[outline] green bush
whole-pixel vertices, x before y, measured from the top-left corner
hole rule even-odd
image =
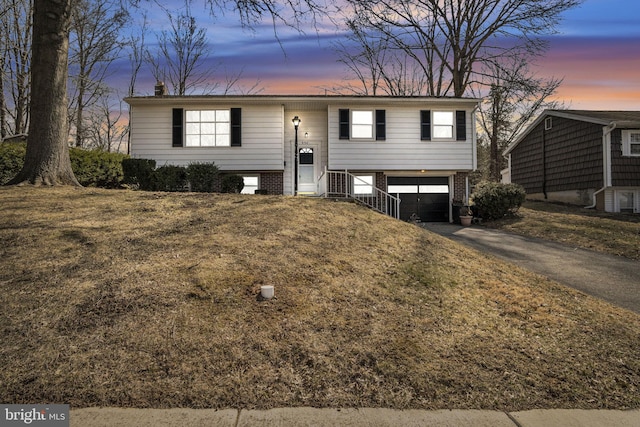
[[[241,175],[229,174],[231,175],[225,175],[222,180],[222,193],[240,193],[244,187],[244,181]]]
[[[120,188],[123,182],[124,177],[122,163],[128,156],[124,154],[107,152],[95,150],[90,151],[77,148],[70,148],[70,158],[73,172],[76,178],[81,185],[90,187],[113,188]]]
[[[76,148],[70,148],[70,160],[74,174],[80,185],[109,188],[117,188],[121,186],[124,176],[121,162],[128,157],[123,154],[98,151],[89,151]],[[0,185],[5,184],[16,175],[22,169],[26,152],[26,143],[1,143],[0,148]]]
[[[213,192],[219,175],[219,168],[213,163],[190,163],[187,168],[187,179],[191,186],[191,191],[198,192]]]
[[[179,191],[185,191],[187,187],[187,170],[184,166],[164,165],[155,170],[155,176],[156,190],[161,191],[168,191],[172,192]]]
[[[124,183],[135,186],[141,190],[152,191],[155,189],[155,170],[156,164],[155,160],[134,158],[130,158],[122,160],[122,165],[124,176]]]
[[[4,185],[19,173],[23,165],[26,152],[26,145],[23,143],[0,143],[0,185]]]
[[[514,214],[519,208],[525,200],[526,194],[524,188],[517,184],[506,184],[491,182],[482,182],[477,184],[473,192],[473,201],[477,208],[480,216],[486,220],[493,220],[503,218],[504,216]]]

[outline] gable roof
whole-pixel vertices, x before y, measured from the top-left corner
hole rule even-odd
[[[616,128],[640,128],[640,111],[608,111],[586,110],[544,110],[538,118],[525,129],[512,144],[510,144],[504,152],[505,155],[510,153],[526,136],[546,118],[550,116],[558,117],[606,126],[615,125]]]

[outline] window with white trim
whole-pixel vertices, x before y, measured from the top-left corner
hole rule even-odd
[[[619,210],[623,213],[634,213],[634,191],[622,191],[618,192]]]
[[[351,139],[374,139],[374,119],[375,115],[373,110],[353,110],[351,114]]]
[[[258,190],[259,186],[259,177],[256,175],[242,175],[244,186],[240,194],[255,194],[256,190]]]
[[[374,181],[374,176],[369,174],[370,175],[354,175],[353,184],[353,195],[373,195]]]
[[[622,154],[626,156],[640,156],[640,130],[622,130]]]
[[[432,139],[450,139],[454,138],[454,132],[455,120],[453,111],[434,111],[432,119],[433,121],[432,126],[433,132]]]
[[[185,114],[185,146],[190,147],[218,147],[222,146],[227,147],[231,145],[231,133],[230,110],[188,110]]]

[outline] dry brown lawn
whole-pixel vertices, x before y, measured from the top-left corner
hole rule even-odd
[[[528,236],[552,240],[582,248],[625,257],[636,260],[640,260],[640,215],[634,214],[617,214],[605,213],[570,205],[548,203],[544,202],[529,201],[520,209],[515,217],[487,223],[488,227],[499,229]]]
[[[74,406],[262,408],[289,406],[342,407],[530,409],[535,408],[640,408],[640,316],[493,259],[410,224],[396,221],[350,203],[293,197],[154,193],[84,189],[0,188],[0,401],[7,403],[68,403]],[[276,300],[261,301],[258,297],[261,284],[275,284]]]

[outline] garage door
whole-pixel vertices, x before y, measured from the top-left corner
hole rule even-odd
[[[401,200],[400,209],[400,219],[409,221],[414,213],[419,219],[424,222],[449,222],[449,196],[448,177],[388,177],[387,182],[387,192],[394,195],[398,194]]]

